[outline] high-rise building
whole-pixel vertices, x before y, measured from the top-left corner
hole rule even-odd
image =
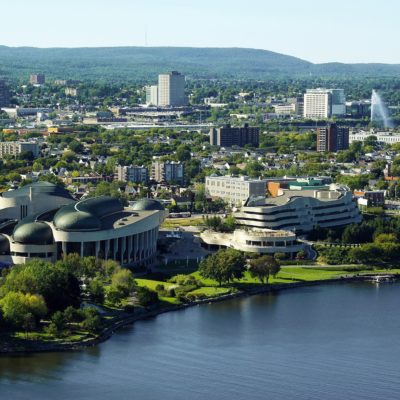
[[[325,119],[330,117],[331,113],[332,95],[328,90],[324,89],[308,89],[304,96],[304,117],[307,118]]]
[[[151,175],[151,179],[157,182],[172,184],[170,183],[184,184],[184,165],[179,162],[171,161],[166,161],[164,162],[158,161],[152,163]]]
[[[331,109],[331,115],[345,116],[346,112],[346,100],[345,96],[344,91],[343,89],[328,89],[331,93],[331,100],[332,104]]]
[[[330,124],[324,128],[317,128],[317,151],[322,152],[336,152],[340,150],[344,150],[349,148],[349,128],[345,127],[340,127],[335,124]]]
[[[158,86],[156,85],[152,85],[150,86],[146,86],[146,104],[149,105],[158,105]]]
[[[30,84],[35,85],[41,85],[45,84],[45,75],[43,74],[31,74],[30,77]]]
[[[211,128],[209,135],[210,135],[210,144],[216,146],[227,147],[231,147],[235,145],[241,147],[245,145],[250,145],[255,147],[259,146],[259,127],[250,127],[247,123],[242,127],[232,127],[228,125],[218,128]]]
[[[9,89],[7,84],[5,80],[4,79],[0,79],[0,107],[8,107],[10,104],[10,100],[11,98]]]
[[[160,106],[184,106],[188,104],[187,98],[185,95],[185,76],[175,71],[164,74],[160,74],[158,78],[158,100],[157,104]]]
[[[318,88],[316,89],[308,89],[304,95],[304,106],[303,115],[305,118],[324,119],[331,117],[333,115],[346,115],[345,95],[343,89],[330,89]]]
[[[149,179],[149,172],[147,167],[141,166],[124,166],[118,165],[115,169],[115,178],[119,181],[126,182],[143,183],[147,183]]]

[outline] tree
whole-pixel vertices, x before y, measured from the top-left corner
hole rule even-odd
[[[216,280],[220,286],[224,283],[230,282],[236,279],[240,279],[243,275],[245,268],[245,258],[239,251],[232,249],[228,249],[224,250],[221,250],[205,259],[200,263],[199,270],[200,275],[205,278]]]
[[[117,269],[112,276],[111,281],[111,286],[118,289],[123,293],[124,293],[125,297],[129,295],[131,293],[135,286],[135,281],[133,275],[131,271],[127,269]]]
[[[1,307],[4,320],[11,325],[17,328],[24,328],[26,325],[29,318],[28,314],[30,314],[38,321],[47,314],[48,310],[45,302],[42,296],[36,294],[24,293],[16,291],[9,291],[0,301],[0,307]]]
[[[145,287],[138,287],[136,290],[136,295],[140,305],[145,306],[149,306],[155,304],[159,301],[158,294],[155,292]]]
[[[11,291],[27,294],[32,292],[43,296],[46,304],[50,311],[64,310],[68,305],[79,306],[80,302],[80,289],[79,282],[76,277],[58,264],[53,264],[40,260],[35,259],[28,262],[26,264],[14,266],[6,277],[1,289],[2,293],[5,294]]]
[[[105,295],[105,291],[104,286],[101,280],[97,278],[95,278],[89,283],[88,290],[90,296],[95,302],[102,303],[104,302]]]
[[[249,270],[251,276],[260,280],[261,283],[268,283],[269,277],[271,275],[275,277],[280,270],[280,266],[273,256],[267,255],[262,256],[251,260]]]

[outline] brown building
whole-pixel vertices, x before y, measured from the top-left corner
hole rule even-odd
[[[340,150],[344,150],[349,148],[349,128],[345,127],[339,127],[337,124],[333,123],[328,125],[324,128],[317,128],[317,151],[322,152],[336,152]]]
[[[250,127],[247,123],[242,127],[231,127],[230,124],[217,129],[213,127],[210,131],[210,144],[215,146],[226,147],[238,146],[241,147],[248,145],[255,147],[259,146],[259,127]]]

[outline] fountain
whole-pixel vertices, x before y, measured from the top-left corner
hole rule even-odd
[[[394,126],[393,122],[389,116],[388,110],[380,96],[377,91],[373,90],[371,100],[371,122],[375,122],[379,124],[382,124],[384,128],[393,128]]]

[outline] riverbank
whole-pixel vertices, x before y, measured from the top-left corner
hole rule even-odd
[[[337,278],[298,282],[282,283],[277,283],[266,285],[262,285],[231,293],[208,298],[191,301],[186,303],[166,306],[164,305],[134,313],[121,313],[120,317],[115,319],[96,336],[72,343],[66,342],[56,343],[25,339],[15,340],[5,343],[0,343],[0,354],[15,355],[28,353],[49,352],[76,351],[85,348],[98,345],[107,340],[119,329],[138,321],[153,318],[161,314],[169,312],[176,311],[203,304],[210,304],[216,302],[226,301],[231,299],[268,293],[272,293],[295,288],[328,284],[355,282],[371,281],[371,276],[382,275],[387,275],[387,272],[378,274],[357,274],[337,277]],[[390,274],[393,280],[400,280],[400,273]]]

